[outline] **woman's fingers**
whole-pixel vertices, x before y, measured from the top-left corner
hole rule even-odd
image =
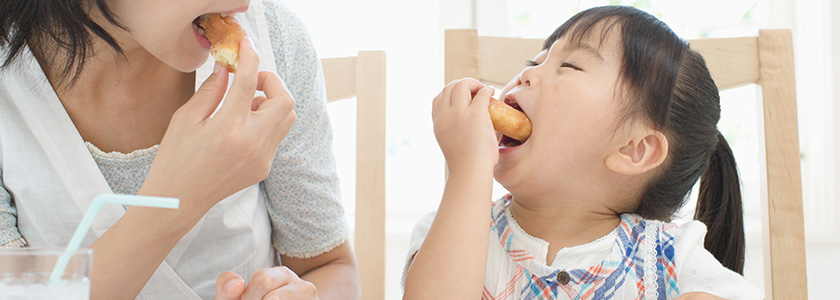
[[[216,283],[216,300],[239,300],[246,287],[246,283],[241,276],[233,272],[228,271],[218,275]]]
[[[265,96],[258,96],[253,99],[251,107],[251,111],[257,111],[259,108],[267,99]]]
[[[205,119],[211,115],[216,109],[223,98],[226,90],[227,90],[228,76],[228,72],[215,72],[208,77],[202,84],[191,99],[180,109],[184,111],[191,117],[201,120]]]
[[[303,300],[318,299],[318,294],[317,289],[312,283],[302,280],[299,283],[286,285],[272,291],[264,298],[271,299],[298,300],[298,299]]]
[[[275,135],[271,141],[274,145],[279,145],[289,132],[295,121],[296,115],[294,111],[289,111],[289,113],[282,118],[282,122],[278,126],[276,132],[275,130]]]
[[[294,101],[282,80],[274,73],[268,72],[260,72],[257,85],[258,89],[264,92],[267,99],[259,106],[252,110],[259,114],[267,115],[260,122],[266,126],[270,126],[274,128],[283,128],[283,124],[287,122],[291,113],[293,118]]]
[[[233,81],[224,103],[221,108],[219,114],[241,116],[243,112],[247,112],[250,108],[253,97],[254,98],[257,87],[259,72],[259,58],[250,39],[247,36],[240,41],[239,62]]]
[[[285,267],[276,267],[257,270],[252,276],[240,299],[247,300],[253,300],[262,299],[270,292],[288,284],[295,279],[300,280],[295,273]]]

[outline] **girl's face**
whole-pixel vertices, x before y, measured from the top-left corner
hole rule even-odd
[[[209,13],[226,13],[230,14],[247,11],[251,0],[145,0],[141,1],[131,0],[117,0],[107,2],[117,21],[129,29],[126,31],[111,26],[98,12],[95,8],[91,10],[92,17],[109,31],[125,50],[127,56],[131,57],[133,51],[146,51],[164,63],[179,71],[190,72],[201,66],[208,59],[210,43],[207,39],[198,34],[192,23],[200,16]]]
[[[612,139],[617,129],[621,102],[616,94],[622,50],[618,29],[613,29],[601,40],[602,28],[596,25],[589,34],[578,43],[571,43],[567,36],[555,42],[550,49],[539,52],[533,63],[512,79],[502,91],[501,99],[510,104],[515,102],[532,121],[532,135],[524,144],[508,143],[510,139],[503,136],[499,148],[500,156],[495,172],[496,179],[511,192],[524,194],[544,191],[548,189],[561,190],[585,185],[607,171],[604,162],[607,155],[613,150]]]

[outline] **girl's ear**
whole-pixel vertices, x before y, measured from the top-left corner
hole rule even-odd
[[[641,130],[634,133],[626,144],[613,153],[607,156],[605,163],[606,167],[615,172],[626,175],[637,175],[642,174],[661,165],[667,156],[668,150],[668,141],[664,134],[658,131]]]

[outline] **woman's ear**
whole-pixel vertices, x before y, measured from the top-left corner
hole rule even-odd
[[[606,167],[615,172],[626,175],[637,175],[642,174],[661,165],[667,156],[668,152],[668,141],[664,134],[655,130],[648,130],[642,131],[635,131],[625,145],[621,146],[614,152],[608,155],[605,162]]]

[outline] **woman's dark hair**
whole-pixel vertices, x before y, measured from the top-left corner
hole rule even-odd
[[[5,57],[0,68],[9,67],[27,46],[39,57],[46,70],[60,70],[59,77],[63,82],[72,85],[81,73],[86,59],[93,55],[93,38],[97,37],[102,39],[119,54],[123,53],[122,49],[115,39],[91,18],[88,13],[94,5],[108,22],[122,29],[127,29],[118,22],[104,0],[2,0],[0,4],[0,38],[0,48]],[[64,53],[65,61],[56,61],[57,53]]]
[[[727,268],[742,274],[744,259],[743,217],[738,173],[731,149],[716,127],[720,117],[719,92],[702,57],[694,51],[663,22],[643,11],[628,6],[602,6],[578,13],[556,30],[545,42],[544,49],[548,49],[555,42],[566,35],[571,43],[581,43],[599,23],[604,27],[600,37],[603,42],[610,30],[619,30],[623,52],[618,85],[626,101],[623,105],[626,120],[641,119],[648,121],[668,138],[668,157],[643,192],[638,206],[634,212],[645,218],[669,221],[680,207],[684,205],[694,184],[702,177],[695,217],[709,228],[703,245]]]

